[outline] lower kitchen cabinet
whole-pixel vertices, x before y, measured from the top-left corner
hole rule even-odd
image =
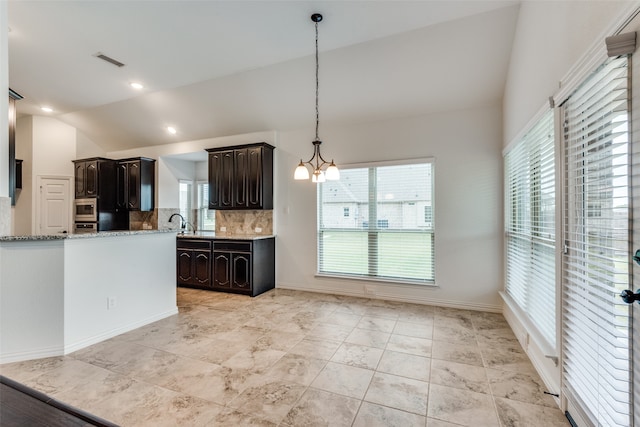
[[[177,264],[178,285],[229,292],[245,294],[255,296],[275,287],[275,238],[269,238],[250,240],[208,239],[196,239],[190,240],[178,237]],[[185,247],[184,242],[191,242],[199,240],[210,244],[209,257],[205,256],[206,249],[201,248]],[[210,265],[209,273],[205,279],[204,274],[207,261]],[[198,261],[198,256],[202,256],[200,265]]]
[[[206,288],[211,288],[211,242],[207,240],[189,240],[179,238],[177,242],[177,285],[192,286]]]

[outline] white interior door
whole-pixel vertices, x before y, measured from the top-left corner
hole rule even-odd
[[[37,216],[38,224],[38,233],[46,235],[48,234],[69,233],[71,229],[70,198],[71,178],[62,178],[40,177],[39,191],[40,191],[38,207],[39,211]]]

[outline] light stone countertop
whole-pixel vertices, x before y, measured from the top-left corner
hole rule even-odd
[[[199,231],[195,232],[190,232],[178,233],[177,237],[181,239],[205,239],[228,240],[259,240],[263,239],[274,238],[276,235],[253,235],[233,234],[229,233],[217,234],[213,231]]]
[[[136,235],[140,235],[162,233],[175,233],[178,231],[174,229],[163,229],[159,230],[153,229],[155,230],[130,230],[106,231],[95,233],[65,234],[43,235],[30,235],[8,236],[0,236],[0,242],[19,241],[40,241],[51,240],[74,239],[99,238]]]

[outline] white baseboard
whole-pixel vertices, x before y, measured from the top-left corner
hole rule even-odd
[[[434,298],[427,295],[432,289],[427,289],[423,292],[416,292],[415,286],[402,285],[394,284],[389,286],[374,282],[370,284],[355,286],[334,286],[327,284],[321,286],[305,284],[305,285],[286,283],[278,283],[276,287],[280,289],[296,290],[321,293],[341,295],[373,299],[377,299],[418,304],[487,312],[502,313],[503,309],[502,305],[495,305]],[[366,292],[372,288],[375,292]]]
[[[128,324],[101,334],[69,344],[65,344],[64,349],[64,355],[69,354],[78,350],[114,337],[121,334],[138,328],[173,315],[178,313],[177,307],[172,309],[133,323]]]
[[[31,350],[24,352],[19,352],[3,354],[0,354],[0,364],[10,363],[43,358],[60,356],[63,355],[63,348],[59,346],[47,348]]]
[[[520,343],[549,392],[556,394],[561,394],[561,368],[559,360],[557,366],[554,360],[548,357],[549,350],[544,348],[535,340],[525,324],[521,321],[518,315],[505,302],[503,315]],[[553,397],[559,407],[563,410],[560,398]]]

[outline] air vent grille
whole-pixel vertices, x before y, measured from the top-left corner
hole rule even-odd
[[[94,56],[98,58],[114,65],[118,67],[122,67],[126,65],[125,64],[110,57],[100,52],[99,52],[94,55]]]

